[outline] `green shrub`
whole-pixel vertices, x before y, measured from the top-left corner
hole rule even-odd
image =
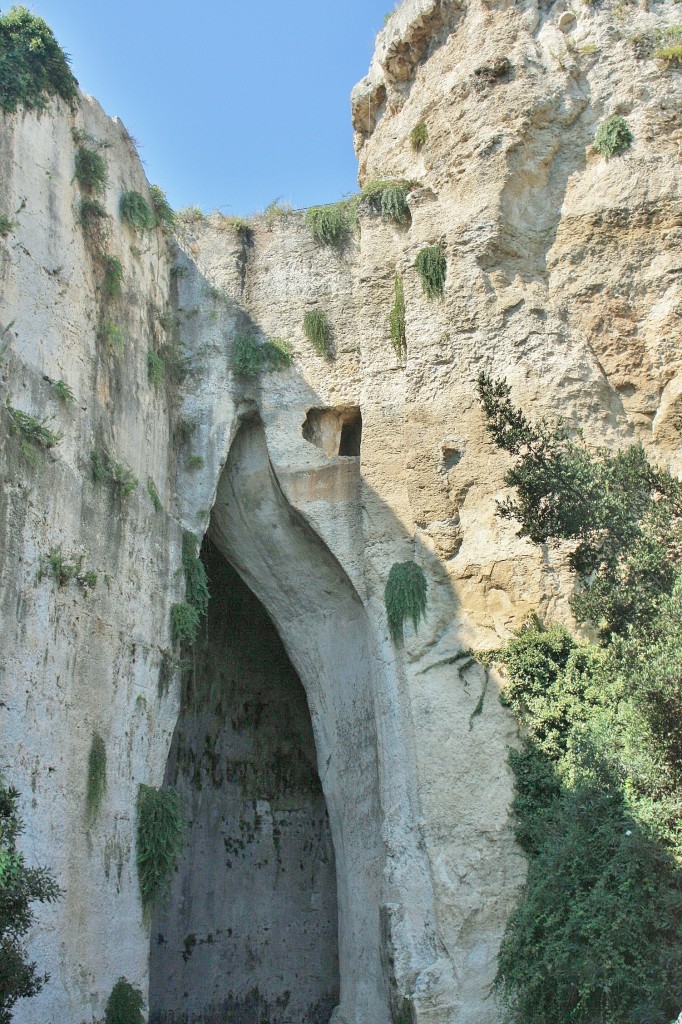
[[[63,434],[52,430],[46,425],[49,421],[47,418],[40,420],[20,410],[8,405],[7,409],[10,417],[11,429],[21,436],[22,451],[29,462],[35,463],[38,450],[48,450],[56,446],[63,439]]]
[[[51,382],[54,390],[60,400],[66,403],[70,403],[75,402],[75,397],[70,386],[60,379],[56,381]]]
[[[84,231],[92,237],[98,237],[103,233],[104,222],[108,216],[106,210],[102,204],[98,199],[90,198],[83,198],[80,203],[79,212],[79,221]]]
[[[130,984],[125,977],[121,977],[114,986],[106,1004],[104,1024],[144,1024],[145,1020],[143,1011],[144,1003],[141,991]]]
[[[305,313],[303,324],[304,333],[313,346],[317,353],[327,359],[331,358],[332,352],[332,344],[331,327],[324,311],[320,309],[314,309]]]
[[[614,115],[602,122],[597,129],[594,142],[594,149],[608,160],[614,156],[620,155],[629,148],[633,140],[633,136],[626,121],[620,115]]]
[[[152,203],[152,207],[156,223],[165,231],[172,231],[176,225],[176,216],[163,190],[157,185],[150,185],[150,192]]]
[[[5,112],[14,112],[20,104],[28,109],[45,107],[48,98],[56,95],[73,105],[77,97],[77,83],[69,67],[69,59],[56,41],[52,32],[43,19],[29,12],[25,7],[16,6],[0,17],[0,105]]]
[[[188,224],[193,224],[198,223],[206,219],[206,215],[200,207],[194,205],[190,205],[177,211],[176,218],[182,222]]]
[[[427,588],[426,581],[422,568],[412,561],[401,563],[394,563],[390,571],[385,589],[385,603],[390,634],[395,644],[402,644],[404,637],[404,620],[410,618],[416,631],[423,616],[425,617]]]
[[[92,589],[97,584],[97,572],[82,569],[83,560],[82,556],[75,560],[70,559],[62,554],[61,549],[55,548],[46,555],[41,557],[38,576],[39,580],[48,575],[52,576],[57,582],[60,587],[74,579],[83,586]]]
[[[199,543],[197,537],[189,531],[184,530],[183,534],[182,553],[182,564],[185,577],[186,591],[185,598],[187,603],[196,609],[200,616],[204,616],[207,612],[209,600],[208,580],[204,565],[197,553]]]
[[[205,464],[204,458],[200,455],[195,454],[189,456],[186,461],[186,466],[189,470],[193,470],[203,468]]]
[[[89,816],[94,819],[98,814],[106,787],[106,778],[107,760],[105,743],[101,736],[95,732],[92,737],[88,761],[87,785],[86,794],[86,804]]]
[[[75,164],[75,177],[81,189],[88,193],[102,193],[106,187],[107,179],[107,168],[105,160],[97,151],[80,146],[76,153]]]
[[[407,200],[407,194],[412,186],[411,182],[405,181],[375,180],[368,183],[361,191],[360,200],[365,206],[374,212],[380,214],[384,220],[390,220],[400,225],[406,223],[410,218],[410,212]]]
[[[305,216],[306,225],[317,242],[325,244],[338,244],[347,239],[355,228],[357,221],[357,203],[353,200],[343,200],[334,204],[312,207],[307,210]]]
[[[422,248],[417,257],[414,265],[420,277],[424,292],[429,299],[443,296],[447,269],[446,258],[441,244]]]
[[[137,801],[137,852],[136,856],[139,884],[143,907],[148,907],[168,885],[186,830],[186,822],[181,811],[179,798],[175,789],[159,789],[140,784]]]
[[[165,364],[163,358],[157,353],[150,349],[147,354],[147,366],[148,380],[153,387],[158,389],[163,385],[165,378]]]
[[[410,133],[410,144],[412,149],[416,152],[420,151],[428,140],[428,130],[425,122],[421,121],[414,126]]]
[[[200,621],[200,614],[196,608],[186,603],[176,603],[171,606],[171,634],[174,645],[185,643],[193,645],[197,640]]]
[[[122,220],[135,230],[139,232],[149,230],[155,226],[155,220],[154,213],[144,197],[138,191],[124,191],[121,195],[119,202],[119,212]]]
[[[678,43],[658,48],[654,54],[655,58],[661,60],[668,69],[682,67],[682,44]]]
[[[396,273],[395,282],[395,300],[389,316],[391,341],[397,358],[401,360],[405,357],[407,350],[404,291],[403,282],[400,275]]]
[[[247,377],[256,377],[261,370],[273,371],[280,370],[289,367],[294,359],[291,344],[283,339],[275,338],[259,343],[252,335],[241,335],[236,337],[233,343],[231,359],[232,368],[235,373]]]
[[[31,904],[37,902],[43,904],[56,902],[63,895],[47,868],[30,868],[26,866],[24,855],[17,850],[17,840],[24,828],[17,806],[19,794],[13,787],[8,787],[0,776],[0,947],[3,953],[0,974],[0,1023],[7,1024],[11,1021],[13,1008],[18,1000],[32,997],[42,989],[48,976],[37,974],[37,966],[29,960],[23,944],[24,937],[34,924],[36,916]]]
[[[98,332],[98,340],[106,345],[109,352],[122,355],[124,348],[124,337],[123,332],[119,325],[112,321],[104,321],[100,326]]]
[[[121,498],[126,498],[138,487],[138,481],[131,469],[124,464],[116,461],[104,450],[95,448],[91,453],[91,467],[94,480],[99,483],[109,483],[113,486]]]
[[[162,509],[162,504],[157,487],[152,479],[148,477],[147,485],[147,489],[154,508],[156,512],[160,512]]]
[[[106,254],[101,257],[101,262],[104,274],[103,285],[103,292],[106,298],[117,298],[121,296],[122,291],[123,269],[121,262],[116,256]]]
[[[18,222],[12,220],[5,215],[0,214],[0,237],[5,238],[15,230],[18,225]]]

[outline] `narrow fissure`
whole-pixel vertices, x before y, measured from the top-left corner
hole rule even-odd
[[[166,770],[166,784],[177,787],[190,827],[169,891],[160,898],[152,920],[150,962],[150,1024],[326,1024],[339,997],[335,861],[327,812],[319,776],[311,721],[304,689],[263,606],[215,547],[206,540],[201,551],[212,593],[207,620],[183,677],[183,699]]]

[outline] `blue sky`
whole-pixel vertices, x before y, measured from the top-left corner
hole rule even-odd
[[[48,21],[62,47],[71,55],[73,70],[83,90],[95,96],[110,115],[118,115],[138,141],[150,182],[162,185],[175,209],[190,204],[238,215],[248,215],[278,197],[297,207],[332,201],[356,189],[356,162],[352,145],[349,99],[351,87],[367,73],[376,33],[395,0],[288,0],[259,0],[196,0],[191,4],[177,0],[28,0],[25,5]]]

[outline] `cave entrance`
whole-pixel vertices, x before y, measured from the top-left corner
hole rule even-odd
[[[155,1024],[326,1024],[339,998],[336,877],[334,855],[327,809],[318,773],[316,751],[306,694],[266,610],[216,547],[208,539],[201,548],[211,594],[207,621],[184,676],[182,705],[169,756],[165,783],[177,787],[191,825],[170,889],[153,916],[151,933],[149,1020]]]

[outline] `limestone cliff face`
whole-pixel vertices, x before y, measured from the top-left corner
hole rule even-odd
[[[23,792],[29,856],[52,865],[67,893],[62,904],[45,912],[32,948],[53,979],[16,1013],[23,1024],[92,1020],[119,975],[146,986],[150,932],[137,898],[134,858],[135,795],[139,783],[161,783],[181,701],[177,672],[169,688],[156,686],[164,652],[170,652],[169,609],[183,594],[178,555],[181,527],[208,537],[264,607],[305,690],[335,857],[338,909],[339,1024],[413,1019],[431,1024],[494,1024],[500,1016],[489,994],[499,942],[525,868],[508,820],[512,786],[505,753],[517,729],[496,698],[498,682],[458,653],[497,646],[532,608],[545,617],[566,618],[571,584],[562,549],[536,550],[493,514],[507,464],[487,442],[474,388],[480,369],[508,378],[516,401],[537,417],[560,415],[593,443],[615,446],[636,438],[679,473],[681,270],[680,76],[649,57],[657,33],[675,21],[673,0],[645,8],[406,0],[379,35],[369,75],[352,93],[361,184],[380,176],[410,179],[410,222],[400,228],[361,208],[358,235],[340,250],[314,242],[300,214],[254,221],[247,235],[219,216],[180,226],[172,274],[162,235],[131,236],[116,214],[120,188],[147,188],[125,132],[86,100],[78,117],[92,135],[109,140],[111,248],[124,262],[124,356],[107,351],[97,339],[97,272],[77,222],[70,113],[56,104],[44,114],[9,117],[0,142],[5,208],[20,224],[2,251],[3,401],[38,416],[54,413],[65,437],[37,467],[26,462],[19,438],[7,434],[2,449],[2,634],[3,724],[10,776]],[[428,619],[397,650],[388,635],[382,592],[392,563],[410,559],[421,564],[428,582]],[[149,385],[146,355],[163,320],[171,278],[174,312],[191,370],[175,399]],[[157,514],[142,485],[124,503],[90,478],[90,451],[98,444],[157,484],[164,508]],[[288,338],[295,354],[291,368],[248,379],[230,369],[236,338]],[[188,859],[174,888],[179,920],[208,891],[228,892],[227,867]],[[109,789],[97,823],[85,819],[83,781],[93,731],[107,739]],[[101,573],[95,591],[38,577],[41,557],[58,546]],[[443,243],[448,271],[443,301],[426,299],[413,263],[421,247]],[[598,123],[615,112],[627,118],[635,140],[625,155],[606,161],[591,146]],[[224,1004],[245,1013],[251,988],[266,981],[265,939],[232,980]],[[387,325],[396,272],[405,280],[407,358],[395,358]],[[304,337],[303,314],[322,307],[332,324],[334,359],[321,359]],[[77,404],[59,406],[46,376],[72,385]],[[200,986],[203,956],[218,956],[207,943],[182,977]],[[420,121],[429,137],[416,153],[408,136]],[[192,993],[192,1022],[209,1019]],[[301,983],[282,977],[280,995]],[[154,986],[163,986],[164,954]],[[262,835],[252,854],[265,857]]]

